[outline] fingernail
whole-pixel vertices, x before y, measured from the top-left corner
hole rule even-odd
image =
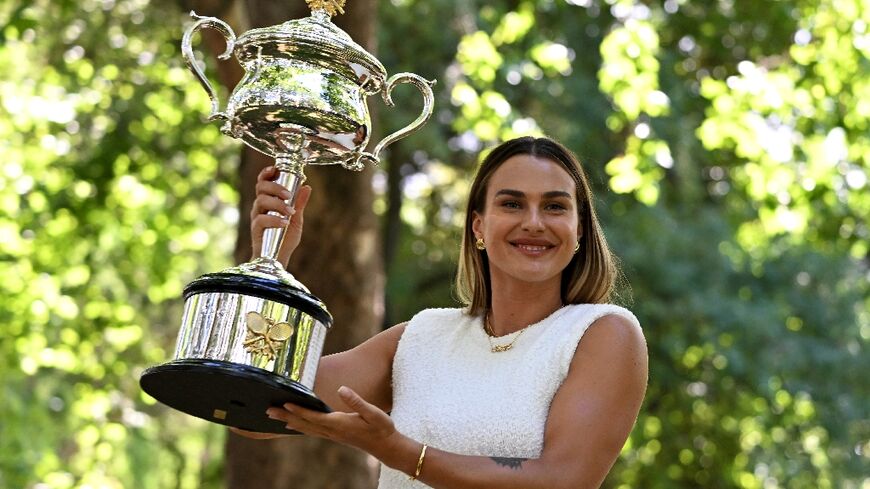
[[[290,198],[291,196],[290,192],[286,190],[283,190],[280,192],[280,196],[285,200]]]
[[[346,395],[350,394],[350,390],[349,388],[345,386],[341,386],[338,390],[338,393],[345,395]]]
[[[270,408],[266,410],[266,414],[269,418],[276,419],[274,411],[274,409]]]
[[[290,412],[294,412],[293,405],[294,404],[289,403],[285,403],[283,408]]]

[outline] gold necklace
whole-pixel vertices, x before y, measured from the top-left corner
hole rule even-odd
[[[493,338],[495,335],[490,324],[488,311],[484,317],[484,329],[487,334],[487,338],[491,348],[491,353],[499,353],[511,350],[516,342],[528,327],[521,329],[509,343],[499,345],[493,344]]]

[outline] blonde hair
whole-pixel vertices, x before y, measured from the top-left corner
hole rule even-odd
[[[491,289],[488,257],[485,251],[477,250],[475,246],[476,239],[472,229],[473,213],[484,214],[488,181],[495,171],[508,159],[517,155],[527,155],[552,161],[563,167],[575,182],[579,224],[582,231],[579,249],[562,273],[561,296],[563,304],[599,303],[610,302],[619,274],[617,260],[610,250],[593,206],[593,197],[584,171],[576,157],[561,144],[548,138],[523,137],[504,142],[492,150],[483,161],[472,184],[466,211],[466,216],[456,280],[458,299],[468,307],[468,314],[481,316],[491,305]]]

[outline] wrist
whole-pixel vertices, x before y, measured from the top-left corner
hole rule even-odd
[[[410,476],[414,475],[418,464],[418,460],[423,446],[423,444],[412,439],[398,432],[391,436],[395,438],[388,443],[384,443],[383,456],[377,456],[386,466],[404,473]]]

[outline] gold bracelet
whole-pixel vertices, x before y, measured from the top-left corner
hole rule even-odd
[[[414,475],[409,477],[409,480],[416,480],[420,475],[428,445],[423,444],[421,452],[419,457]]]

